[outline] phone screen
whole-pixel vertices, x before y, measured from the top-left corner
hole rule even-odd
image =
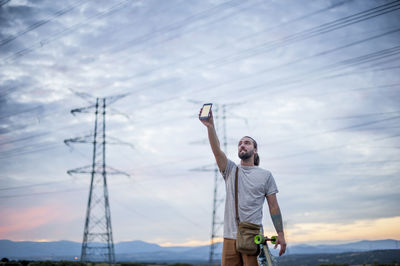
[[[209,113],[211,109],[212,104],[204,104],[202,110],[201,115],[200,113],[200,118],[206,118],[204,119],[208,118],[209,114]]]

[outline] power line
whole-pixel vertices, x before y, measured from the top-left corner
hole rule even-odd
[[[4,115],[0,117],[0,120],[3,119],[18,115],[29,112],[30,114],[33,111],[38,110],[42,110],[42,106],[37,106],[35,107],[34,107],[22,110],[12,113]]]
[[[62,146],[62,144],[52,143],[54,144],[49,144],[41,147],[37,149],[31,150],[26,150],[25,147],[21,147],[11,151],[11,154],[2,154],[2,157],[1,155],[0,160],[8,159],[14,157],[19,157],[17,156],[32,154],[45,151],[52,150]]]
[[[392,56],[398,54],[395,47],[394,50],[382,51],[376,54],[372,54],[374,53],[369,54],[369,59],[367,55],[364,58],[360,57],[353,59],[353,61],[348,60],[348,61],[345,60],[338,63],[338,67],[343,64],[346,64],[350,66],[375,60],[381,59],[387,56]],[[300,62],[304,60],[330,53],[358,44],[387,35],[395,33],[399,31],[399,29],[395,29],[366,39],[351,43],[350,44],[326,51],[304,58],[290,62],[282,66],[289,65],[295,63]],[[249,89],[259,88],[261,86],[257,86],[250,88],[246,88],[246,90]],[[265,73],[265,69],[264,71],[256,73],[258,74]],[[232,81],[221,84],[223,85],[233,82]],[[323,26],[318,26],[312,29],[320,28]],[[363,20],[370,19],[370,17],[366,17],[368,18],[363,18]],[[313,71],[321,71],[321,69],[317,69]],[[328,67],[334,67],[334,64]],[[286,76],[283,80],[287,80]],[[303,77],[299,77],[301,81]],[[219,83],[217,86],[222,86]],[[280,47],[278,44],[276,48]],[[241,88],[237,90],[244,90]],[[210,62],[206,63],[207,66]],[[255,76],[254,73],[251,77]],[[383,15],[380,12],[379,15]],[[299,82],[296,79],[295,82]],[[204,89],[200,90],[204,92]],[[272,70],[270,67],[269,71]],[[359,20],[355,22],[360,22]],[[238,79],[233,80],[237,81]],[[400,8],[394,9],[396,10]],[[362,13],[358,13],[357,15]],[[331,23],[327,23],[328,25]],[[400,5],[400,3],[397,4]],[[395,10],[390,10],[393,11]],[[338,28],[333,28],[336,29]],[[260,85],[263,86],[265,85]]]
[[[327,11],[333,8],[335,8],[345,3],[343,2],[338,2],[327,7],[295,18],[286,22],[261,31],[251,35],[246,35],[246,37],[237,38],[232,42],[239,42],[252,36],[260,34],[273,29],[281,27],[288,24],[302,20]],[[169,67],[182,64],[184,62],[192,59],[201,55],[202,54],[196,54],[188,57],[183,58],[176,62],[171,63],[166,65],[163,65],[154,69],[148,70],[134,75],[129,78],[134,78],[150,74],[155,71]],[[177,38],[182,37],[183,33],[179,36],[170,38],[158,43],[159,44],[163,43],[166,41]],[[226,47],[222,46],[218,46],[211,49],[214,50],[218,50]],[[232,14],[231,14],[221,19],[229,18]],[[150,46],[145,46],[147,47],[139,51],[140,52],[148,48]],[[239,10],[243,12],[243,8]],[[208,26],[209,23],[204,24]]]
[[[50,144],[45,147],[40,147],[37,149],[31,150],[27,150],[28,147],[33,147],[38,146],[42,144],[36,145],[35,146],[33,142],[30,146],[25,145],[20,147],[16,147],[11,150],[6,150],[1,152],[0,160],[18,156],[21,155],[25,155],[48,150],[55,148],[59,146],[59,144]],[[31,136],[27,136],[16,139],[12,139],[12,140],[0,142],[0,145],[6,145],[18,142],[22,142],[41,137],[48,135],[52,133],[64,131],[72,126],[70,126],[60,128],[55,131],[45,132],[36,134]],[[141,123],[137,123],[137,121],[132,121],[142,126],[144,125],[148,126],[149,125],[158,125],[161,123],[167,123],[172,121],[176,121],[177,117],[171,119],[167,119],[160,121],[146,121]],[[128,145],[132,147],[132,144],[124,142],[114,139],[114,142],[109,142],[109,144],[117,144]],[[187,118],[186,116],[181,118],[182,120]],[[109,138],[113,139],[110,135]],[[15,134],[15,131],[12,132]]]
[[[312,135],[313,136],[324,134],[333,133],[335,132],[347,130],[362,127],[378,123],[390,121],[398,119],[400,119],[400,116],[393,116],[395,117],[391,117],[377,120],[365,122],[363,123],[349,126],[336,129],[332,130],[330,130]]]
[[[79,23],[65,29],[49,38],[43,40],[28,48],[22,49],[10,56],[3,58],[6,62],[11,59],[15,59],[20,56],[24,55],[35,50],[37,48],[39,48],[57,39],[83,25],[86,24],[92,20],[108,15],[112,12],[116,10],[121,8],[125,3],[123,2],[129,2],[129,0],[123,0],[105,11],[102,12],[91,17],[84,22]],[[222,6],[229,4],[229,3],[237,1],[236,5],[242,4],[242,1],[234,0],[230,0],[218,6],[204,12],[195,15],[175,24],[172,24],[160,30],[156,30],[156,31],[143,36],[138,38],[146,40],[146,39],[151,38],[150,36],[158,32],[165,33],[165,31],[169,31],[174,30],[180,27],[179,24],[186,25],[192,20],[199,19],[195,17],[200,17],[200,18],[210,11],[214,9],[218,10]],[[137,39],[133,40],[137,42]]]
[[[140,43],[146,42],[154,38],[159,35],[167,33],[181,29],[182,27],[186,27],[197,21],[208,17],[213,15],[221,9],[228,7],[233,7],[242,5],[245,2],[238,0],[229,0],[204,11],[195,14],[177,22],[169,24],[160,28],[135,38],[128,42],[124,44],[125,48],[121,47],[114,49],[116,51],[122,51],[131,46],[136,45]]]
[[[335,117],[325,118],[328,119],[336,120],[345,119],[355,119],[367,117],[376,116],[380,116],[384,115],[400,113],[400,110],[395,110],[397,111],[385,112],[374,113],[362,114],[355,115],[343,116]]]
[[[347,166],[364,165],[374,167],[377,165],[392,163],[397,163],[399,160],[382,160],[380,161],[374,161],[352,162],[346,162],[332,163],[313,165],[312,166],[316,166],[316,169],[333,167],[336,166],[349,165]],[[36,196],[40,196],[57,193],[59,194],[73,192],[77,192],[87,190],[87,188],[76,188],[74,189],[65,189],[49,191],[37,192],[28,193],[13,195],[4,195],[0,196],[0,198],[12,198],[21,197]],[[39,186],[44,186],[69,182],[69,180],[63,180],[65,181],[39,183],[35,184],[18,186],[14,187],[10,187],[0,188],[0,191],[9,190],[22,189],[34,187]],[[126,186],[127,184],[138,184],[143,182],[148,181],[148,179],[139,181],[135,180],[134,183],[132,179],[128,180],[130,181],[117,184],[111,185],[111,187],[118,186]],[[291,170],[295,169],[296,171],[292,173],[285,173],[291,175],[299,172],[297,170],[303,167],[309,168],[309,165],[292,165]],[[371,141],[364,141],[364,142],[348,144],[345,146],[358,145],[363,145]],[[153,180],[165,180],[162,178],[150,179]],[[336,146],[329,148],[332,149],[344,146],[341,146]],[[383,138],[373,140],[375,141],[384,140]],[[186,174],[182,174],[181,177],[187,177]],[[164,200],[159,198],[160,202]],[[396,137],[399,135],[391,136],[392,137]],[[176,174],[171,176],[176,177]],[[145,190],[150,190],[146,188]],[[267,159],[270,160],[270,158]]]
[[[213,89],[223,86],[236,82],[249,79],[265,73],[283,68],[289,66],[305,61],[311,59],[330,54],[347,48],[376,39],[395,33],[400,32],[400,28],[392,30],[376,35],[344,45],[327,50],[308,56],[304,57],[276,66],[267,68],[256,72],[251,74],[244,77],[233,79],[229,81],[212,86]],[[316,70],[321,69],[320,67]]]
[[[173,31],[178,30],[182,27],[186,27],[201,18],[203,19],[208,17],[214,15],[215,9],[225,8],[225,4],[229,7],[236,7],[241,5],[246,2],[240,2],[233,4],[229,4],[237,0],[230,0],[214,7],[206,10],[202,12],[196,14],[176,23],[170,24],[160,29],[151,32],[136,38],[132,41],[129,41],[127,45],[121,46],[113,49],[107,52],[109,54],[113,53],[113,58],[115,58],[115,54],[126,50],[127,49],[140,43],[146,42],[160,35]],[[224,20],[230,17],[234,14],[238,12],[242,12],[249,7],[239,9],[227,15],[205,23],[193,29],[192,28],[186,32],[176,36],[167,37],[163,40],[151,45],[147,45],[142,49],[129,54],[132,55],[142,52],[150,48],[174,39],[182,37],[183,35],[203,27],[206,26],[212,25],[216,22]],[[190,56],[190,57],[182,59],[177,62],[170,64],[164,65],[161,67],[157,68],[157,70],[179,64],[193,57],[194,56]],[[148,74],[155,71],[154,68],[153,70],[142,72],[130,77],[129,79],[139,76],[143,76],[143,74]],[[188,20],[190,21],[187,23],[183,23]],[[170,29],[168,29],[172,26],[176,26]],[[117,61],[115,59],[110,62]],[[147,37],[142,40],[140,40],[144,37]],[[207,15],[209,12],[213,13]],[[200,16],[204,14],[204,16]]]
[[[324,92],[318,91],[317,93],[305,94],[301,94],[298,96],[325,96],[330,94],[347,93],[357,91],[365,91],[377,89],[383,89],[396,87],[400,86],[400,83],[396,83],[392,84],[380,85],[368,87],[352,88],[348,89],[348,88],[340,90],[330,91],[322,91]]]
[[[0,144],[1,146],[10,144],[23,141],[30,140],[39,137],[45,136],[49,134],[51,132],[44,132],[46,133],[41,133],[29,136],[22,137],[17,139],[7,140],[9,141],[4,141],[0,142]]]
[[[25,145],[21,147],[15,147],[14,149],[10,150],[1,151],[3,156],[0,159],[6,159],[8,156],[13,157],[20,155],[30,154],[41,151],[49,150],[53,148],[59,144],[53,145],[48,145],[48,147],[41,148],[34,150],[26,150],[30,147],[35,147],[34,142],[29,146]],[[0,145],[6,145],[18,142],[22,142],[36,138],[45,136],[51,133],[60,132],[70,128],[75,125],[71,125],[59,128],[53,131],[40,133],[29,136],[24,136],[20,138],[0,142]],[[36,109],[42,108],[42,106],[38,106],[36,107],[27,109],[10,114],[6,116],[9,117],[32,111]],[[108,137],[114,140],[108,144],[120,144],[132,146],[132,144],[128,143],[123,143],[119,141],[111,136]],[[118,95],[118,97],[114,99],[109,99],[114,101],[126,95]],[[16,129],[11,132],[15,135]],[[4,115],[2,118],[7,118]],[[41,145],[41,143],[38,144],[37,146]],[[51,114],[55,114],[52,111]]]
[[[359,124],[355,124],[350,126],[343,127],[335,129],[323,131],[322,132],[314,133],[303,136],[299,136],[295,138],[289,138],[271,142],[263,143],[263,145],[268,145],[268,146],[272,145],[276,145],[284,143],[293,142],[309,138],[323,135],[331,133],[334,133],[351,129],[353,129],[384,122],[400,119],[400,116],[395,116],[393,117],[385,118],[377,120],[365,122]]]
[[[2,88],[2,91],[0,93],[0,97],[4,97],[4,98],[10,94],[15,91],[16,88],[14,87],[10,87],[5,89]]]
[[[332,64],[310,70],[307,70],[307,72],[284,77],[273,80],[261,84],[255,85],[245,88],[238,88],[238,89],[229,91],[230,93],[235,92],[246,90],[246,98],[253,94],[247,92],[252,91],[256,89],[268,87],[274,88],[276,92],[284,90],[278,88],[282,87],[289,86],[294,86],[298,87],[300,83],[310,82],[310,81],[327,78],[333,75],[331,73],[330,76],[323,76],[323,74],[327,72],[330,73],[336,70],[342,71],[348,68],[376,61],[382,60],[382,59],[400,54],[400,46],[395,46],[390,48],[367,54],[336,62]],[[269,96],[273,91],[274,92],[271,88],[268,91]]]
[[[67,129],[69,129],[73,126],[76,126],[73,124],[68,126],[59,128],[53,131],[39,133],[34,135],[28,136],[24,136],[26,135],[25,133],[23,137],[6,141],[0,141],[0,145],[6,145],[17,142],[21,142],[48,135],[51,133],[59,132],[64,131]],[[42,109],[42,106],[35,106],[37,107],[21,110],[23,111],[18,111],[14,113],[8,114],[7,116],[3,116],[2,119],[23,113],[27,113],[37,109]],[[17,131],[13,130],[12,132],[14,136]],[[53,114],[56,112],[52,111],[51,113],[49,112],[48,114]],[[45,117],[42,113],[41,118]],[[127,143],[123,143],[126,144],[131,146],[131,144]],[[66,112],[63,109],[62,112]],[[121,96],[126,96],[124,95],[118,95]],[[112,144],[117,144],[115,143],[109,143]],[[111,110],[115,110],[113,109],[111,108]],[[113,138],[112,136],[109,138]],[[26,146],[23,147],[26,148]]]
[[[124,0],[118,2],[105,10],[94,15],[89,17],[89,18],[82,22],[78,23],[52,35],[48,38],[36,43],[29,47],[20,50],[8,56],[2,59],[7,62],[11,60],[15,60],[16,59],[48,44],[74,31],[80,27],[89,23],[99,18],[110,15],[117,10],[123,8],[124,5],[131,2],[128,0]]]
[[[53,194],[59,194],[64,193],[77,192],[85,190],[87,190],[87,188],[81,188],[79,189],[75,188],[73,189],[68,189],[52,191],[42,192],[27,193],[23,194],[9,195],[0,195],[0,198],[4,198],[2,199],[9,198],[17,198],[21,197],[38,196],[43,196]]]
[[[368,89],[379,88],[384,88],[396,86],[399,84],[389,84],[387,85],[381,85],[376,87],[364,88],[360,88],[350,89],[355,91],[358,90]],[[168,102],[172,100],[176,100],[176,96],[172,96],[170,97],[156,102],[150,105],[146,105],[149,106],[154,107],[154,105]],[[266,84],[260,84],[262,85],[251,86],[253,87],[242,88],[239,90],[248,90],[266,86]],[[187,91],[181,95],[189,95],[193,96],[193,92],[194,93],[197,91],[199,91],[199,89],[194,89],[196,90],[191,90]],[[208,90],[214,87],[209,87],[201,89],[201,91]],[[323,77],[319,79],[323,79],[328,77]],[[252,97],[253,97],[253,95],[249,95]],[[285,79],[284,77],[283,80]]]
[[[271,52],[274,49],[281,48],[285,45],[293,44],[293,41],[300,41],[304,40],[338,29],[372,18],[373,17],[368,16],[364,17],[359,15],[367,14],[372,11],[377,13],[372,14],[377,16],[385,14],[383,11],[388,8],[392,8],[393,6],[386,7],[390,4],[380,6],[343,18],[327,23],[314,27],[310,29],[295,33],[284,37],[277,40],[266,42],[261,45],[246,49],[231,55],[219,58],[201,65],[197,65],[196,67],[206,66],[211,64],[220,63],[218,66],[234,62],[252,57],[261,53]],[[359,20],[354,21],[350,24],[343,24],[341,20],[345,21],[353,17]],[[263,49],[255,53],[249,53],[257,50],[258,49]],[[239,57],[237,56],[244,53],[244,57]],[[400,8],[388,10],[391,12]],[[399,3],[393,7],[400,5]],[[230,61],[226,60],[232,58]]]
[[[31,151],[26,151],[26,150],[26,146],[22,147],[22,148],[14,150],[14,154],[11,154],[10,157],[14,157],[19,155],[23,155],[37,152],[42,151],[48,150],[53,148],[55,146],[46,147]],[[378,121],[368,122],[367,124],[363,123],[364,124],[355,125],[348,128],[352,128],[364,126],[368,124],[372,124],[380,122],[379,119]],[[148,123],[145,125],[153,124],[157,124],[165,122],[168,122],[176,119],[175,117],[173,120],[169,119],[164,121],[158,122],[160,121]],[[343,128],[341,129],[334,130],[332,131],[328,131],[324,133],[323,134],[324,134],[340,130],[343,130]],[[4,156],[0,159],[4,159],[8,157],[7,156]],[[397,85],[398,84],[393,84],[389,86]],[[318,133],[315,135],[318,135],[322,133]],[[21,152],[21,150],[25,150],[25,151]],[[0,144],[4,144],[6,143],[2,143]],[[312,135],[313,137],[315,134]],[[29,138],[30,137],[26,138],[29,139]],[[278,142],[281,143],[281,141]],[[41,135],[40,133],[39,136]]]
[[[303,152],[294,153],[281,156],[271,157],[265,159],[269,161],[275,160],[278,160],[295,157],[310,154],[323,152],[331,150],[339,149],[354,145],[366,144],[367,143],[380,141],[392,138],[395,138],[400,137],[400,134],[396,134],[394,135],[376,138],[369,140],[356,143],[345,144],[333,146],[328,147],[314,150],[311,150]]]
[[[4,195],[3,198],[14,197],[36,196],[47,195],[47,194],[58,193],[70,192],[77,191],[87,190],[87,188],[79,188],[77,189],[57,190],[40,192],[36,192],[28,193],[13,195]],[[41,183],[26,185],[11,187],[6,187],[0,188],[0,191],[15,190],[29,188],[39,186],[46,186],[55,184],[59,184],[69,182],[69,180],[64,180],[66,181],[53,182],[49,182]],[[179,175],[174,174],[170,176],[166,175],[163,175],[163,177],[141,180],[134,180],[135,184],[141,183],[149,181],[161,180],[165,180],[165,177],[174,178],[187,178],[187,173],[183,174],[183,173]],[[130,181],[117,184],[111,185],[111,187],[116,186],[125,186],[131,184],[132,184],[133,180],[129,179]]]
[[[385,36],[391,34],[399,32],[399,28],[396,29],[380,34],[361,40],[355,42],[329,50],[321,52],[311,56],[302,58],[285,64],[277,67],[275,69],[297,63],[305,60],[335,52],[336,51],[365,42]],[[210,86],[205,88],[199,90],[204,92],[205,89],[209,89],[217,87],[243,79],[249,78],[247,77],[243,78],[235,79],[231,81]],[[381,58],[378,58],[379,54],[375,55],[375,59],[370,57],[370,61],[376,60],[384,58],[388,56],[392,56],[397,54],[396,51],[393,51],[392,54],[383,54],[385,53],[380,54]],[[257,74],[252,74],[251,77],[252,77],[258,74],[265,73],[266,71],[270,71],[274,69],[274,68],[269,68],[262,71],[257,72]],[[253,89],[266,86],[264,85],[255,86],[251,88],[245,88],[248,89]],[[350,62],[342,61],[341,64],[346,64],[351,65]],[[186,92],[187,94],[192,93],[194,90]],[[359,58],[360,62],[357,64],[362,63],[361,58]],[[369,61],[365,58],[364,63]],[[243,88],[238,89],[243,91]],[[354,62],[355,65],[358,62]],[[172,100],[175,97],[171,97]],[[334,66],[329,66],[332,67]],[[299,80],[294,80],[297,81]]]
[[[353,71],[343,72],[338,74],[334,74],[317,77],[312,80],[304,80],[302,85],[309,84],[315,82],[339,78],[353,75],[366,73],[370,72],[373,70],[370,70],[366,71]],[[325,95],[332,94],[332,92],[325,92],[327,93],[323,93],[319,94],[319,96],[323,96]],[[349,89],[348,92],[351,92],[359,90],[358,88],[356,89]],[[386,88],[393,87],[389,85],[387,86],[379,86],[382,88]],[[343,93],[343,90],[339,91],[336,93]],[[288,84],[291,85],[296,85],[294,84]]]
[[[400,46],[396,46],[394,47],[371,53],[361,56],[355,57],[337,62],[323,67],[319,67],[315,69],[308,70],[308,72],[290,76],[283,77],[256,85],[251,85],[253,86],[243,88],[239,88],[235,90],[230,90],[229,93],[242,91],[246,91],[245,97],[255,97],[248,91],[254,91],[255,89],[264,88],[267,86],[277,88],[290,85],[298,87],[299,83],[304,82],[309,82],[314,80],[323,79],[329,78],[331,76],[326,76],[320,75],[328,71],[329,73],[333,70],[338,70],[343,71],[344,69],[371,62],[376,61],[382,60],[382,59],[400,54]],[[191,90],[186,90],[185,92],[181,93],[181,97],[187,95],[193,96],[196,92],[204,92],[219,86],[221,84],[215,84],[200,89],[196,88]],[[171,97],[158,102],[163,103],[176,99],[176,95]],[[271,94],[271,89],[269,89],[267,93]],[[342,68],[344,64],[345,68]]]
[[[35,153],[41,151],[52,149],[63,144],[57,143],[49,143],[44,149],[43,147],[38,149],[32,150],[27,150],[27,148],[36,147],[44,144],[39,140],[39,142],[33,142],[29,145],[21,144],[24,146],[18,146],[13,148],[13,149],[1,151],[2,155],[4,156],[0,158],[1,159],[5,159],[10,154],[12,158],[13,157],[19,154],[21,155]],[[52,133],[60,132],[70,128],[72,126],[66,126],[53,131],[43,132],[36,134],[24,137],[13,139],[9,139],[11,140],[1,142],[0,145],[4,145],[4,146],[18,142],[23,142],[31,140],[37,138],[50,135]],[[15,130],[13,132],[15,135]]]
[[[235,39],[235,42],[238,42],[246,40],[251,38],[271,31],[275,29],[279,29],[281,27],[295,23],[322,13],[324,13],[340,6],[346,4],[348,4],[354,0],[350,0],[348,1],[342,1],[333,3],[326,7],[311,12],[288,20],[284,22],[274,26],[266,28],[251,34],[246,35],[237,39]]]
[[[4,6],[5,5],[12,0],[1,0],[0,3],[0,7]]]
[[[16,190],[20,189],[33,188],[31,187],[44,186],[51,185],[64,183],[70,181],[68,180],[63,180],[65,181],[52,182],[48,182],[40,183],[25,185],[10,187],[5,187],[1,188],[0,186],[0,191]]]
[[[280,24],[267,29],[265,29],[257,33],[262,33],[271,30],[275,28],[278,28],[288,24],[302,20],[308,17],[314,16],[314,15],[325,12],[331,9],[341,5],[344,3],[340,2],[329,6],[327,7],[301,16]],[[184,62],[192,59],[195,57],[199,56],[201,54],[196,54],[185,58],[179,60],[179,61],[175,62],[155,68],[156,69],[149,70],[136,74],[135,75],[130,77],[130,79],[150,74],[155,71],[180,64]],[[243,40],[253,36],[254,34],[237,39],[235,39],[234,42],[238,42],[243,41]],[[213,50],[218,50],[226,47],[222,47],[218,46],[213,48]],[[196,67],[203,66],[203,64],[195,66]],[[208,63],[204,64],[207,65]]]
[[[291,170],[300,170],[305,168],[310,169],[308,168],[312,167],[312,169],[325,169],[340,166],[356,166],[354,167],[360,166],[375,167],[380,165],[389,164],[394,164],[399,162],[399,160],[392,160],[388,159],[390,160],[371,161],[367,161],[359,162],[361,161],[353,162],[349,162],[327,163],[315,165],[314,163],[309,164],[297,165],[291,165],[290,171]]]
[[[244,59],[239,55],[243,54],[246,59],[263,53],[272,51],[273,49],[282,48],[283,46],[290,45],[296,42],[305,40],[342,28],[379,16],[392,12],[400,9],[400,2],[397,0],[396,1],[373,8],[342,18],[296,33],[289,35],[277,40],[267,42],[257,46],[247,49],[241,51],[232,55],[226,56],[207,63],[204,65],[216,64],[218,66]]]
[[[174,35],[165,37],[159,41],[148,44],[143,48],[130,53],[128,54],[131,56],[145,51],[156,46],[158,46],[165,43],[185,36],[189,33],[191,33],[197,30],[207,28],[210,26],[215,26],[215,23],[231,18],[235,14],[243,11],[251,7],[242,7],[238,9],[234,10],[226,15],[217,18],[213,20],[207,21],[204,23],[194,27],[190,27],[191,23],[182,25],[182,31],[178,35]],[[138,73],[133,77],[131,75],[130,79],[148,74],[155,71],[169,67],[181,64],[184,62],[199,56],[200,54],[193,55],[179,60],[170,64],[164,65],[151,70]],[[147,42],[145,41],[142,42],[125,45],[125,47],[114,49],[115,51],[119,53],[126,50],[126,49],[130,49],[140,43]],[[231,6],[233,7],[237,7],[247,2],[242,2]],[[252,3],[252,6],[260,3]],[[124,59],[129,60],[129,57]],[[212,14],[207,16],[212,16]],[[176,29],[177,31],[180,27]],[[158,37],[156,35],[154,38]],[[118,60],[116,58],[114,61]],[[113,55],[115,54],[113,51]]]
[[[0,47],[13,41],[29,32],[34,30],[44,25],[61,16],[71,11],[77,7],[83,4],[83,1],[78,1],[78,2],[71,6],[60,10],[56,12],[50,17],[43,20],[41,20],[29,26],[25,29],[21,31],[14,35],[12,35],[2,40],[0,40]]]
[[[163,101],[162,100],[162,102],[163,102]]]

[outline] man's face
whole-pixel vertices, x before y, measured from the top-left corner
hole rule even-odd
[[[244,137],[239,141],[238,148],[238,155],[240,159],[245,160],[251,158],[252,156],[256,151],[254,147],[254,143],[253,142],[250,138]]]

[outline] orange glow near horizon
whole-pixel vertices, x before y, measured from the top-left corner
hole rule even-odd
[[[320,242],[350,242],[362,240],[376,240],[391,239],[400,240],[400,216],[395,217],[370,220],[359,220],[349,224],[335,224],[313,223],[306,223],[296,224],[285,230],[286,240],[289,244]],[[154,241],[163,247],[178,246],[190,246],[209,245],[211,241],[200,241],[193,240],[184,242],[177,243]],[[265,235],[269,236],[276,235],[276,232],[270,232],[266,231]],[[219,238],[214,242],[222,242],[224,238]]]
[[[366,220],[357,220],[351,223],[301,223],[293,224],[284,230],[288,244],[309,243],[348,242],[363,240],[374,240],[391,239],[400,240],[400,216],[395,217]],[[49,223],[57,223],[65,218],[64,211],[58,206],[47,205],[47,206],[36,207],[25,209],[6,209],[2,214],[2,220],[0,224],[0,239],[8,239],[14,241],[30,241],[45,242],[63,240],[67,240],[70,238],[56,239],[50,235],[44,235],[36,239],[21,239],[17,237],[26,232],[27,235],[38,227],[45,226]],[[210,240],[188,239],[181,242],[173,242],[167,239],[161,239],[159,238],[148,241],[164,247],[179,246],[201,246],[210,244]],[[266,231],[264,235],[276,235],[276,232]],[[224,238],[217,238],[214,242],[221,242]],[[70,240],[80,242],[80,240]]]
[[[328,242],[332,241],[341,242],[348,242],[362,240],[400,239],[400,216],[395,217],[384,218],[372,220],[357,220],[350,224],[344,224],[308,223],[296,224],[287,229],[287,241],[294,243],[319,242]]]
[[[359,220],[349,224],[334,224],[312,223],[308,223],[296,224],[285,230],[287,244],[322,242],[350,242],[362,240],[376,240],[391,239],[400,240],[400,216],[397,217],[385,218],[373,220]],[[154,241],[163,247],[182,246],[192,246],[209,245],[211,241],[201,241],[191,240],[186,242],[176,243]],[[269,236],[276,235],[276,232],[266,232],[264,234]],[[217,242],[222,242],[224,238],[219,238],[214,241]]]
[[[180,243],[164,242],[159,243],[160,246],[164,247],[168,247],[185,246],[185,247],[192,246],[202,246],[209,245],[211,244],[210,240],[203,241],[197,240],[191,240],[189,241],[184,242]],[[215,238],[214,243],[221,242],[223,241],[223,238],[221,237],[219,238]]]

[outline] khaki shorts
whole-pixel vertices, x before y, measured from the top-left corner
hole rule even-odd
[[[234,239],[230,239],[224,238],[223,244],[222,259],[222,266],[258,266],[257,257],[258,256],[252,256],[240,253],[236,251],[236,240]]]

